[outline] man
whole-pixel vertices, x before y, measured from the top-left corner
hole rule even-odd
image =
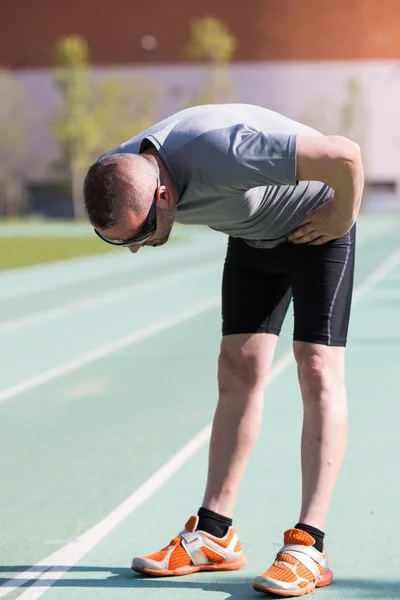
[[[344,377],[344,357],[352,293],[355,244],[355,224],[363,192],[363,170],[359,146],[344,137],[327,136],[262,107],[234,104],[193,107],[171,116],[102,157],[89,170],[84,184],[85,209],[98,235],[106,242],[127,247],[135,254],[143,245],[158,246],[167,242],[174,222],[206,225],[229,236],[222,288],[222,339],[218,368],[219,398],[212,429],[207,486],[200,510],[188,520],[183,531],[161,550],[151,555],[133,559],[132,570],[158,576],[189,574],[198,571],[241,569],[246,560],[232,522],[232,515],[241,480],[260,430],[264,389],[282,324],[292,297],[294,304],[294,350],[304,409],[301,452],[302,466],[302,501],[298,523],[284,534],[284,544],[273,565],[255,580],[253,588],[286,596],[300,596],[332,581],[324,546],[325,522],[347,441],[347,404]]]

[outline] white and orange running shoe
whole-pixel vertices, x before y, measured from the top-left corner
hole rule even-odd
[[[284,597],[294,597],[301,596],[314,591],[316,587],[328,586],[332,581],[334,575],[329,568],[325,548],[323,554],[313,547],[314,539],[310,534],[298,529],[290,529],[284,533],[284,545],[279,552],[272,566],[255,580],[253,587],[256,591],[274,594]]]
[[[234,528],[230,526],[224,538],[217,538],[203,531],[196,531],[199,516],[192,516],[186,524],[185,529],[164,548],[156,553],[143,557],[134,558],[132,562],[132,570],[154,576],[175,576],[186,575],[200,571],[231,571],[241,569],[246,563],[246,559],[243,553],[241,544]]]

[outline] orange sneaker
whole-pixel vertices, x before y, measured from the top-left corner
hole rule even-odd
[[[255,580],[253,587],[256,591],[275,594],[285,597],[294,597],[301,596],[314,591],[316,587],[328,586],[332,581],[334,575],[329,568],[325,550],[321,553],[313,547],[314,539],[310,534],[298,529],[290,529],[284,533],[284,545],[279,552],[272,566]]]
[[[246,564],[246,558],[242,551],[242,547],[234,528],[230,526],[224,538],[217,538],[203,531],[196,531],[198,516],[192,516],[186,524],[185,529],[164,548],[156,553],[143,557],[134,558],[132,562],[132,570],[154,576],[174,576],[185,575],[201,571],[231,571],[240,569]]]

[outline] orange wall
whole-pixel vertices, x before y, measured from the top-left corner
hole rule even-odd
[[[236,61],[298,60],[383,59],[400,58],[400,0],[225,0],[119,0],[115,2],[100,0],[24,0],[17,2],[3,0],[0,24],[0,65],[15,68],[47,67],[51,60],[51,49],[58,36],[73,33],[81,33],[89,42],[92,61],[99,65],[146,63],[150,61],[163,62],[182,62],[182,50],[188,38],[190,18],[212,15],[225,21],[238,39],[238,47],[235,57]],[[146,34],[153,34],[159,41],[156,53],[148,53],[140,47],[140,38]]]

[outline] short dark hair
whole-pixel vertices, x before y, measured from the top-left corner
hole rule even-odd
[[[84,181],[84,185],[83,189],[85,209],[87,215],[92,225],[101,229],[108,229],[114,226],[116,222],[117,202],[115,192],[115,178],[117,166],[115,161],[109,162],[105,160],[94,163],[89,169]]]
[[[88,169],[83,188],[85,210],[93,226],[100,229],[110,229],[116,224],[116,220],[122,211],[128,208],[138,213],[149,208],[149,204],[152,200],[154,192],[153,187],[157,180],[157,171],[145,156],[128,153],[117,153],[100,159]]]

